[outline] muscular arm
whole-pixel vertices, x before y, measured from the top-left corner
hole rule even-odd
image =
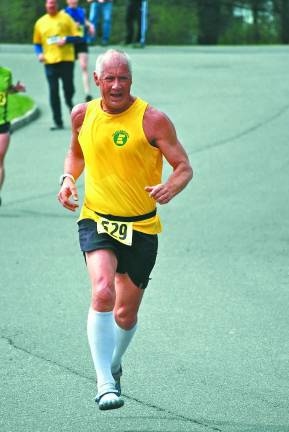
[[[78,139],[78,135],[83,122],[86,110],[86,104],[79,104],[73,108],[71,115],[72,131],[72,135],[70,144],[64,163],[64,172],[67,173],[72,174],[75,180],[80,176],[84,168],[84,160],[81,148]]]
[[[151,107],[148,107],[147,111],[145,112],[143,125],[145,133],[149,142],[160,150],[173,169],[172,173],[166,182],[158,185],[149,185],[145,188],[152,198],[154,198],[159,204],[167,204],[173,197],[184,189],[193,176],[193,172],[187,155],[183,147],[177,137],[174,126],[167,116],[163,113],[158,111]]]
[[[78,135],[83,122],[86,110],[86,104],[80,104],[75,106],[71,113],[72,131],[72,135],[70,144],[64,163],[64,173],[72,175],[76,181],[79,177],[83,171],[84,167],[84,160],[83,155],[78,139]],[[78,200],[78,194],[76,185],[70,177],[65,177],[64,181],[58,194],[58,199],[63,206],[71,211],[75,211],[78,206],[77,202]],[[71,195],[75,202],[70,201]]]

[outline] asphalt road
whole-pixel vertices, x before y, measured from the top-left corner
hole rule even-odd
[[[68,112],[65,119],[66,130],[50,133],[51,117],[43,68],[36,60],[31,46],[0,46],[1,63],[13,69],[15,82],[18,78],[26,84],[28,94],[35,99],[42,113],[39,119],[14,133],[6,160],[6,182],[2,193],[3,205],[0,209],[0,432],[186,432],[289,432],[289,301],[288,280],[289,210],[288,187],[289,149],[289,47],[225,47],[211,48],[189,47],[149,47],[144,50],[128,50],[133,60],[134,79],[133,92],[168,114],[176,126],[180,138],[189,154],[196,175],[187,189],[168,205],[159,208],[165,230],[161,233],[158,262],[145,296],[139,318],[139,329],[124,361],[123,387],[125,404],[123,409],[102,413],[94,404],[95,385],[93,368],[86,340],[86,320],[89,303],[89,282],[78,244],[75,216],[61,208],[56,199],[58,184],[70,136]],[[83,100],[80,72],[77,64],[76,73],[77,92],[75,104]],[[91,50],[91,66],[99,50]],[[79,186],[82,195],[84,185],[80,179]],[[170,173],[166,165],[164,179]]]

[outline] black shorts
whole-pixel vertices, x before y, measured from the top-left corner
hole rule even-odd
[[[6,133],[10,131],[10,122],[6,122],[6,123],[0,125],[0,134],[2,134]]]
[[[135,285],[143,289],[147,287],[150,274],[155,264],[158,246],[158,236],[142,233],[137,231],[133,231],[133,237],[131,246],[124,245],[105,233],[98,234],[96,222],[91,219],[84,219],[78,222],[78,227],[80,247],[83,253],[103,249],[110,249],[115,253],[118,262],[117,267],[117,273],[127,273]]]
[[[77,59],[78,53],[88,53],[88,46],[86,42],[82,42],[84,43],[79,43],[74,45],[75,54],[75,58]]]

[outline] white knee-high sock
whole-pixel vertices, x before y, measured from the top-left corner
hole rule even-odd
[[[133,328],[129,330],[125,330],[118,326],[116,322],[115,323],[115,339],[116,337],[115,348],[113,354],[112,360],[111,369],[113,373],[118,372],[121,364],[121,360],[123,355],[127,349],[130,343],[137,328],[137,324],[135,324]]]
[[[115,333],[113,312],[96,312],[91,307],[88,314],[87,327],[87,332],[89,344],[96,372],[97,377],[98,393],[102,393],[103,391],[107,391],[114,388],[114,380],[111,373],[111,366],[112,356],[115,346]]]

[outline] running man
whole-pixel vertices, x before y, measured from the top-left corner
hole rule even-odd
[[[67,0],[67,7],[64,9],[66,13],[70,15],[72,19],[76,22],[80,35],[85,40],[81,43],[74,44],[75,58],[79,60],[80,65],[82,72],[82,76],[83,86],[85,94],[85,98],[86,102],[91,101],[92,99],[90,88],[88,68],[88,34],[94,37],[95,31],[93,24],[89,22],[86,18],[86,13],[84,8],[78,6],[78,0]]]
[[[72,138],[65,162],[58,199],[65,208],[74,212],[78,206],[78,195],[76,181],[85,169],[85,197],[78,223],[80,246],[85,256],[92,289],[91,302],[87,324],[88,339],[97,377],[97,392],[96,400],[101,410],[119,408],[125,403],[121,397],[120,378],[122,374],[122,358],[132,339],[137,327],[137,314],[156,259],[158,243],[157,235],[161,230],[160,219],[156,208],[157,204],[166,204],[188,184],[192,177],[192,169],[186,153],[178,139],[173,125],[166,115],[131,94],[132,76],[131,62],[125,51],[109,50],[97,58],[94,80],[100,90],[101,98],[75,106],[72,112]],[[166,182],[161,181],[163,156],[172,167],[172,173]]]
[[[0,192],[3,185],[5,176],[4,161],[5,156],[8,149],[9,144],[10,140],[10,122],[8,116],[8,95],[12,93],[21,92],[25,92],[25,87],[22,83],[18,82],[14,86],[12,83],[12,74],[11,70],[5,67],[0,66]],[[0,207],[2,202],[1,197],[0,196]]]
[[[44,64],[46,78],[48,83],[49,91],[49,101],[53,117],[54,125],[50,127],[51,131],[60,130],[64,128],[61,106],[59,83],[61,80],[63,88],[65,101],[70,113],[73,107],[73,97],[75,92],[74,81],[74,68],[75,54],[73,44],[83,42],[83,38],[81,38],[75,22],[68,14],[63,11],[59,11],[58,0],[45,0],[46,14],[39,18],[34,25],[33,37],[33,41],[35,52],[39,61]]]

